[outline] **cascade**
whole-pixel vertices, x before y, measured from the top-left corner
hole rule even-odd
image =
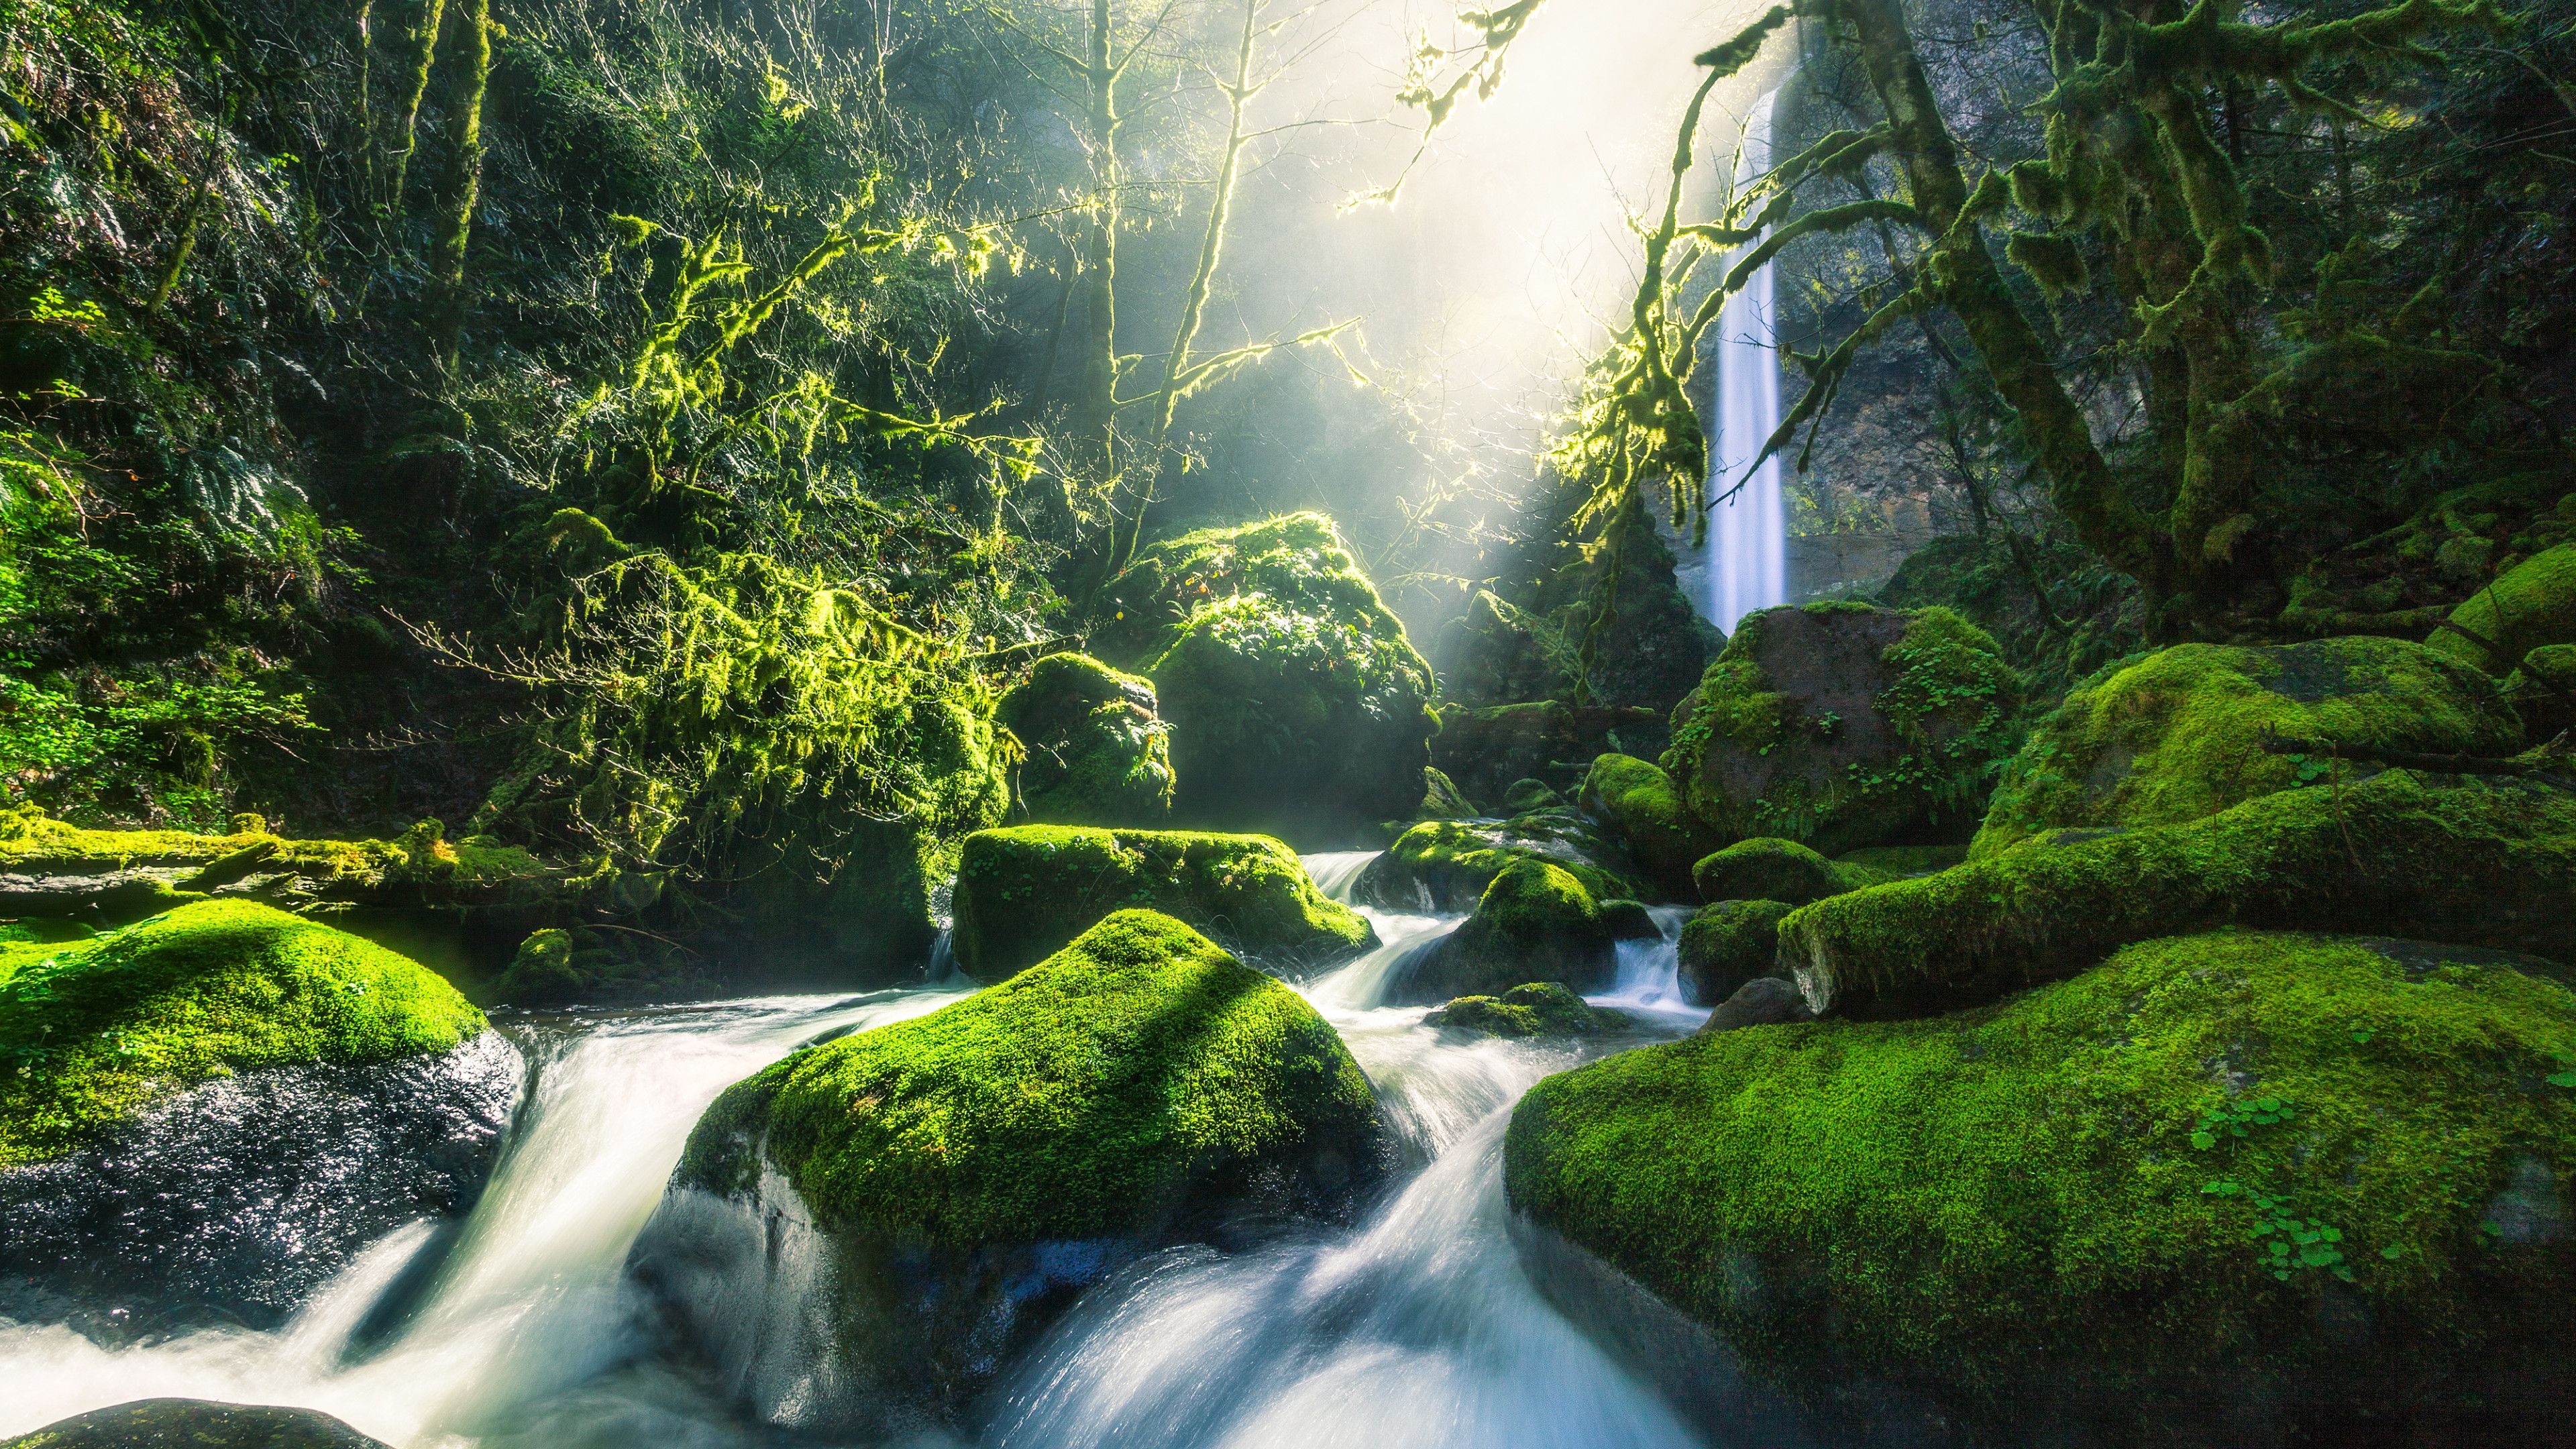
[[[1730,634],[1745,614],[1787,602],[1784,518],[1778,457],[1745,467],[1780,423],[1780,367],[1774,344],[1774,268],[1766,263],[1723,305],[1712,353],[1717,367],[1716,424],[1711,442],[1708,495],[1711,499],[1707,547],[1705,617]],[[1735,194],[1769,169],[1776,89],[1762,96],[1747,119],[1735,172]]]

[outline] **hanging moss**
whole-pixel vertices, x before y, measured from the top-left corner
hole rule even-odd
[[[2117,1443],[2256,1443],[2356,1413],[2426,1427],[2457,1413],[2485,1429],[2552,1422],[2569,1389],[2560,1304],[2576,1280],[2569,1192],[2576,1183],[2576,1093],[2558,1084],[2576,1061],[2576,997],[2485,952],[2411,942],[2219,933],[2139,944],[2083,976],[1984,1011],[1922,1022],[1755,1027],[1632,1052],[1539,1083],[1515,1110],[1505,1156],[1509,1200],[1713,1328],[1797,1393],[1873,1375],[1926,1391],[2015,1443],[2035,1432]],[[2230,1415],[2252,1402],[2287,1416],[2258,1429]]]

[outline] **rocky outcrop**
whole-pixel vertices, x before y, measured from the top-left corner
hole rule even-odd
[[[1579,809],[1623,841],[1628,855],[1668,899],[1685,899],[1691,894],[1693,865],[1719,847],[1720,839],[1687,808],[1669,776],[1651,762],[1620,754],[1604,754],[1596,758],[1586,776],[1579,798]]]
[[[979,833],[966,843],[953,900],[952,948],[961,971],[985,982],[1001,981],[1057,952],[1114,911],[1143,908],[1163,912],[1273,971],[1294,976],[1342,964],[1377,944],[1373,927],[1351,909],[1322,895],[1293,851],[1268,836],[1047,827],[1016,827]]]
[[[2142,942],[2083,975],[1982,1012],[1904,1023],[1818,1023],[1720,1031],[1619,1055],[1537,1084],[1516,1108],[1506,1143],[1506,1193],[1517,1211],[1604,1259],[1753,1358],[1773,1381],[1814,1397],[1866,1377],[1932,1396],[1973,1441],[2207,1444],[2354,1442],[2355,1425],[2401,1425],[2421,1443],[2550,1438],[2572,1391],[2563,1304],[2576,1278],[2576,1093],[2559,1084],[2576,1052],[2576,996],[2487,952],[2403,942],[2242,932]]]
[[[1677,944],[1677,985],[1686,1003],[1713,1007],[1729,1001],[1748,983],[1762,979],[1788,979],[1789,970],[1779,959],[1778,925],[1795,907],[1782,901],[1762,899],[1730,899],[1705,906],[1685,923]]]
[[[1856,604],[1827,603],[1767,610],[1747,617],[1673,719],[1673,745],[1661,761],[1694,813],[1722,839],[1768,836],[1795,840],[1828,855],[1890,842],[1965,833],[1981,812],[1990,774],[2011,748],[2018,679],[1984,633],[1942,607],[1904,613]]]
[[[1555,865],[1576,877],[1596,900],[1640,897],[1642,888],[1625,872],[1621,854],[1588,819],[1567,810],[1542,810],[1504,820],[1427,821],[1410,828],[1364,869],[1352,887],[1355,900],[1390,910],[1424,912],[1471,910],[1495,876],[1514,861],[1529,860]]]
[[[1460,996],[1498,996],[1514,986],[1536,982],[1556,982],[1581,993],[1605,988],[1616,974],[1615,927],[1580,880],[1565,869],[1543,861],[1523,859],[1506,864],[1486,886],[1468,919],[1425,951],[1405,960],[1389,978],[1385,999],[1392,1003],[1437,1002]]]
[[[1079,652],[1042,657],[1032,665],[1028,676],[1002,697],[995,718],[1019,740],[1027,755],[1016,771],[1017,812],[1031,822],[1076,825],[1149,827],[1161,824],[1169,814],[1175,785],[1165,725],[1160,721],[1152,682],[1111,668]]]
[[[1126,910],[1104,920],[1063,951],[996,987],[925,1017],[807,1048],[725,1092],[701,1121],[630,1263],[730,1391],[771,1422],[814,1432],[878,1434],[951,1421],[1083,1287],[1141,1251],[1217,1232],[1240,1213],[1343,1215],[1380,1170],[1384,1140],[1370,1087],[1330,1026],[1297,996],[1167,916]]]
[[[91,942],[12,946],[0,958],[0,1056],[15,1068],[0,1083],[1,1315],[74,1321],[111,1337],[213,1321],[275,1327],[376,1237],[421,1217],[456,1218],[473,1204],[494,1162],[522,1088],[521,1058],[444,980],[372,943],[252,902],[196,903]]]

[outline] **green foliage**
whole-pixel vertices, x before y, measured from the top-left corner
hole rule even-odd
[[[2492,675],[2507,675],[2531,650],[2545,646],[2576,643],[2576,543],[2565,543],[2525,560],[2462,603],[2449,618],[2453,627],[2437,630],[2427,643]]]
[[[1330,1155],[1356,1174],[1374,1159],[1379,1117],[1368,1083],[1329,1025],[1292,991],[1245,967],[1180,923],[1148,911],[1120,911],[1038,966],[932,1015],[802,1050],[724,1093],[693,1132],[675,1180],[719,1194],[751,1191],[766,1161],[784,1174],[824,1227],[950,1248],[1145,1233],[1204,1193],[1248,1186],[1263,1173]]]
[[[431,971],[362,939],[254,903],[222,901],[186,905],[136,925],[73,943],[12,949],[13,967],[0,982],[0,1167],[44,1160],[165,1094],[220,1076],[271,1066],[317,1062],[363,1063],[444,1050],[484,1030],[483,1016]]]
[[[987,983],[1007,978],[1049,956],[1114,911],[1141,908],[1163,912],[1270,968],[1295,971],[1339,964],[1374,944],[1374,931],[1362,917],[1320,893],[1293,852],[1274,838],[1250,835],[1023,826],[975,833],[964,843],[953,899],[953,947],[961,970]]]
[[[2421,1412],[2490,1373],[2561,1372],[2553,1307],[2576,1268],[2564,1238],[2496,1232],[2496,1204],[2536,1159],[2546,1192],[2564,1202],[2576,1164],[2576,1101],[2540,1082],[2576,1051],[2576,1003],[2563,988],[2473,953],[2343,938],[2221,933],[2137,944],[2077,978],[1971,1014],[1893,1024],[1824,1023],[1734,1031],[1629,1053],[1538,1084],[1514,1112],[1505,1177],[1512,1203],[1606,1259],[1794,1382],[1826,1355],[1993,1412],[2072,1375],[2066,1411],[2147,1443],[2196,1437],[2172,1406],[2219,1382],[2321,1406],[2388,1403]],[[2351,1355],[2311,1282],[2342,1278],[2382,1351]]]

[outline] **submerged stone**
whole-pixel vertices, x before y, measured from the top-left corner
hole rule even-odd
[[[1020,741],[1027,754],[1017,771],[1017,800],[1028,821],[1041,823],[1106,826],[1155,826],[1170,814],[1175,778],[1169,754],[1168,729],[1159,718],[1152,682],[1113,669],[1079,652],[1042,657],[1031,666],[1029,676],[1002,697],[995,718]]]
[[[1291,990],[1239,963],[1184,924],[1150,911],[1119,911],[1037,966],[937,1013],[805,1049],[725,1092],[701,1121],[630,1262],[729,1386],[767,1420],[817,1432],[886,1432],[952,1420],[1084,1286],[1152,1247],[1222,1233],[1244,1214],[1342,1216],[1382,1168],[1383,1134],[1369,1085],[1329,1024]]]
[[[1216,938],[1232,949],[1278,971],[1297,975],[1349,961],[1377,943],[1368,920],[1320,893],[1293,851],[1269,836],[1031,826],[981,832],[966,841],[954,894],[952,945],[960,970],[982,981],[998,981],[1051,955],[1115,910],[1156,909]]]
[[[1979,1012],[1905,1023],[1820,1023],[1725,1031],[1623,1054],[1539,1083],[1516,1108],[1506,1148],[1506,1189],[1515,1208],[1611,1263],[1804,1393],[1874,1375],[1929,1394],[2000,1442],[2210,1443],[2335,1442],[2354,1422],[2411,1425],[2417,1442],[2455,1442],[2444,1426],[2500,1443],[2552,1436],[2574,1384],[2563,1304],[2576,1285],[2576,1237],[2566,1229],[2575,1161],[2576,996],[2474,950],[2417,971],[2371,941],[2222,932],[2134,945],[2094,971]]]

